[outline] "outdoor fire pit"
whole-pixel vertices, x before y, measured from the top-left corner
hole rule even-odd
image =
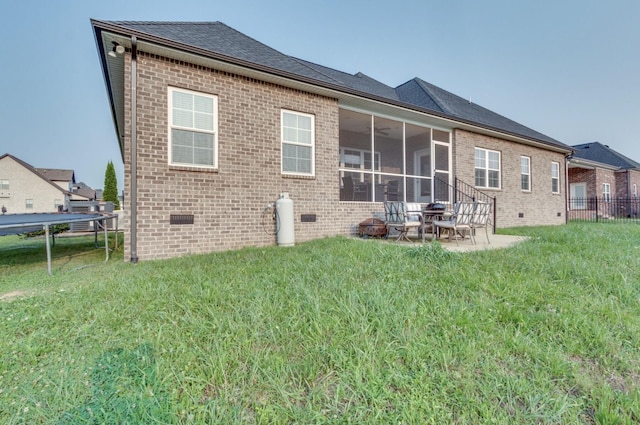
[[[387,228],[383,220],[375,218],[370,218],[365,220],[359,224],[359,232],[360,236],[364,238],[370,237],[385,237],[387,234]]]

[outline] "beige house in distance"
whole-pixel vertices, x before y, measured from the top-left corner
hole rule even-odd
[[[573,150],[565,144],[418,78],[392,88],[362,73],[350,74],[284,54],[219,22],[132,22],[91,20],[92,26],[125,172],[125,260],[152,259],[277,243],[272,233],[265,230],[265,210],[284,192],[293,200],[293,224],[296,242],[337,235],[355,235],[362,220],[383,214],[383,200],[395,199],[426,204],[435,201],[453,203],[451,187],[467,187],[496,198],[495,221],[497,227],[564,224],[566,219],[566,158]]]
[[[67,210],[71,200],[89,200],[88,197],[72,193],[71,189],[75,181],[74,170],[67,170],[35,168],[16,157],[9,154],[5,154],[0,157],[0,208],[4,207],[8,214],[56,212],[61,208]]]

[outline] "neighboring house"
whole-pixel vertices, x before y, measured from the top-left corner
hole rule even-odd
[[[73,187],[75,184],[75,174],[73,170],[40,168],[35,168],[35,170],[48,180],[59,186],[62,189],[66,191],[71,192]]]
[[[583,216],[583,210],[596,211],[599,216],[638,216],[638,188],[640,184],[640,163],[633,160],[598,142],[594,142],[573,146],[574,152],[568,161],[569,201],[570,218]],[[613,201],[614,205],[606,206]],[[599,207],[595,202],[599,200]]]
[[[73,184],[71,189],[72,195],[72,201],[76,200],[75,197],[82,198],[82,200],[96,201],[99,200],[98,195],[98,190],[94,190],[89,186],[82,182],[75,184]]]
[[[36,168],[37,171],[44,177],[57,185],[64,190],[70,192],[70,201],[91,201],[96,200],[96,195],[95,191],[83,182],[76,183],[74,170],[58,169]]]
[[[74,198],[81,200],[87,199],[74,194],[69,190],[74,182],[74,174],[72,170],[64,170],[35,168],[23,161],[9,154],[0,155],[0,205],[6,208],[7,213],[57,212],[60,208],[67,210],[70,201]]]
[[[414,202],[451,201],[451,193],[434,186],[437,178],[452,185],[460,180],[497,198],[497,223],[499,227],[566,223],[566,156],[572,152],[571,147],[417,78],[393,89],[361,73],[353,75],[285,55],[219,22],[205,23],[150,22],[118,22],[91,20],[125,170],[125,209],[128,223],[125,235],[125,259],[133,261],[275,243],[271,228],[265,231],[264,210],[286,191],[294,202],[294,225],[296,242],[327,236],[357,234],[358,222],[383,212],[382,200],[395,198]]]

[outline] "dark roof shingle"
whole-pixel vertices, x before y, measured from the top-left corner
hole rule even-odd
[[[617,152],[609,147],[598,142],[591,142],[572,146],[575,150],[573,157],[606,164],[624,169],[640,169],[640,163],[637,162]]]
[[[165,41],[175,47],[192,48],[218,55],[250,65],[254,64],[288,76],[303,78],[320,86],[325,85],[376,99],[385,99],[391,102],[427,112],[432,112],[471,124],[534,140],[570,151],[570,147],[554,139],[480,106],[472,103],[456,95],[418,78],[409,81],[395,88],[386,85],[361,73],[350,74],[286,55],[220,22],[178,22],[94,21],[94,27],[101,22],[140,34],[146,34],[160,42]]]

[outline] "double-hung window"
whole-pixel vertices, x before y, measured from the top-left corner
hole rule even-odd
[[[525,156],[521,156],[520,167],[521,165],[521,191],[531,191],[531,176],[530,161],[530,157]]]
[[[500,152],[479,148],[475,148],[475,186],[483,188],[500,189]]]
[[[560,193],[560,164],[557,162],[552,162],[551,165],[551,183],[552,193]]]
[[[10,187],[9,182],[9,180],[0,179],[0,190],[4,191],[8,191]]]
[[[207,168],[217,168],[217,127],[218,123],[217,110],[217,97],[212,95],[181,89],[170,87],[168,92],[169,104],[169,148],[170,156],[169,161],[171,165]]]
[[[25,208],[28,210],[32,210],[33,208],[33,199],[26,199],[25,202]]]
[[[314,156],[315,143],[314,122],[314,115],[285,110],[281,110],[281,148],[282,155],[281,168],[283,174],[309,176],[313,176],[315,171]]]
[[[603,198],[604,202],[611,202],[611,191],[610,184],[608,183],[604,183],[602,184],[602,188]]]

